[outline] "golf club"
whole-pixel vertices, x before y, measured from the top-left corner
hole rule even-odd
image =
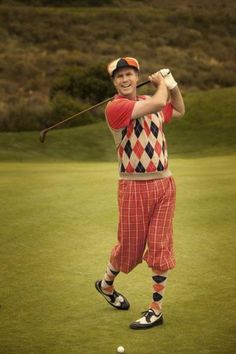
[[[73,119],[81,115],[98,107],[108,102],[113,99],[114,96],[111,97],[100,102],[90,107],[75,114],[47,128],[40,131],[40,138],[39,138],[41,143],[44,143],[46,136],[47,132]],[[141,87],[151,82],[149,81],[151,80],[147,80],[137,85],[137,88]]]

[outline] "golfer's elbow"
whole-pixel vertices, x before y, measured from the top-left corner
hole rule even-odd
[[[185,114],[185,106],[184,104],[180,106],[177,108],[176,106],[174,109],[174,116],[178,118],[182,118]]]
[[[180,109],[179,114],[180,116],[178,117],[182,118],[185,114],[185,106],[184,106]]]
[[[181,112],[181,117],[185,115],[185,105],[183,100],[181,107],[181,111],[180,114]]]
[[[183,98],[181,93],[178,87],[179,86],[175,86],[177,87],[170,91],[170,102],[172,105],[174,109],[175,116],[180,118],[184,116],[185,112],[185,106]]]

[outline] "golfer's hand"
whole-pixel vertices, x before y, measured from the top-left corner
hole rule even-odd
[[[167,68],[163,69],[161,69],[160,72],[164,79],[167,87],[168,87],[169,90],[173,90],[177,85],[177,83],[174,78],[169,69]]]
[[[151,81],[156,88],[160,86],[160,84],[162,84],[166,85],[165,81],[161,73],[159,72],[157,72],[149,76],[150,83]]]

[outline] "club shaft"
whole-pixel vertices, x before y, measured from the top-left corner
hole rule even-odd
[[[83,114],[104,104],[112,99],[113,98],[109,98],[92,106],[77,113],[51,126],[43,130],[45,131],[45,132],[55,128],[60,125],[78,116]]]
[[[114,98],[114,96],[104,100],[103,101],[96,104],[75,114],[74,114],[63,120],[41,131],[40,135],[41,137],[43,136],[44,138],[40,140],[43,142],[45,138],[46,133],[50,130],[51,130],[69,121],[76,117],[77,117],[98,107],[108,102]],[[145,80],[147,81],[142,82],[136,86],[138,88],[150,83],[150,80]]]

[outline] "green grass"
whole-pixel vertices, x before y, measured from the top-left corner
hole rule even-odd
[[[128,275],[121,274],[117,280],[117,288],[126,294],[131,303],[131,310],[121,313],[109,307],[94,289],[94,281],[103,275],[111,248],[115,243],[117,218],[116,191],[117,168],[115,163],[73,163],[29,163],[3,162],[0,167],[1,217],[1,233],[0,246],[1,270],[0,286],[1,292],[0,353],[8,354],[49,353],[113,354],[118,345],[124,345],[127,354],[199,354],[224,354],[235,353],[235,314],[236,310],[235,295],[235,199],[236,155],[232,155],[197,158],[171,158],[170,165],[177,182],[177,206],[175,222],[175,247],[178,267],[170,273],[164,302],[165,326],[143,332],[132,331],[127,327],[147,306],[151,297],[151,278],[145,262]]]
[[[36,162],[57,161],[108,161],[116,159],[115,146],[110,133],[104,121],[98,123],[77,128],[72,128],[52,131],[48,133],[44,144],[40,143],[39,138],[39,132],[2,133],[0,133],[1,140],[0,143],[0,160],[5,161]]]
[[[236,103],[233,98],[236,94],[236,87],[231,88],[209,90],[205,92],[200,91],[196,92],[188,93],[185,98],[186,110],[185,116],[179,121],[177,119],[172,121],[166,128],[168,143],[170,149],[170,153],[180,156],[184,155],[197,156],[212,155],[214,156],[228,154],[236,151],[236,141],[235,136],[236,122],[235,117]]]
[[[109,131],[104,122],[78,128],[58,130],[48,133],[45,144],[39,143],[39,132],[0,133],[0,184],[1,202],[0,253],[1,264],[0,291],[0,354],[66,354],[70,353],[93,354],[115,354],[117,345],[124,345],[127,354],[230,354],[235,352],[235,316],[236,312],[235,293],[235,198],[236,157],[235,140],[235,100],[236,88],[188,93],[185,98],[187,110],[186,117],[167,126],[166,131],[170,155],[170,167],[177,181],[177,207],[175,221],[175,247],[178,267],[170,273],[164,304],[165,326],[144,332],[133,332],[127,327],[148,305],[151,298],[151,284],[150,273],[145,264],[140,265],[128,275],[121,274],[117,280],[117,287],[131,301],[131,310],[121,313],[109,307],[94,289],[94,281],[103,276],[110,251],[116,240],[117,216],[116,193],[117,168],[114,145]]]

